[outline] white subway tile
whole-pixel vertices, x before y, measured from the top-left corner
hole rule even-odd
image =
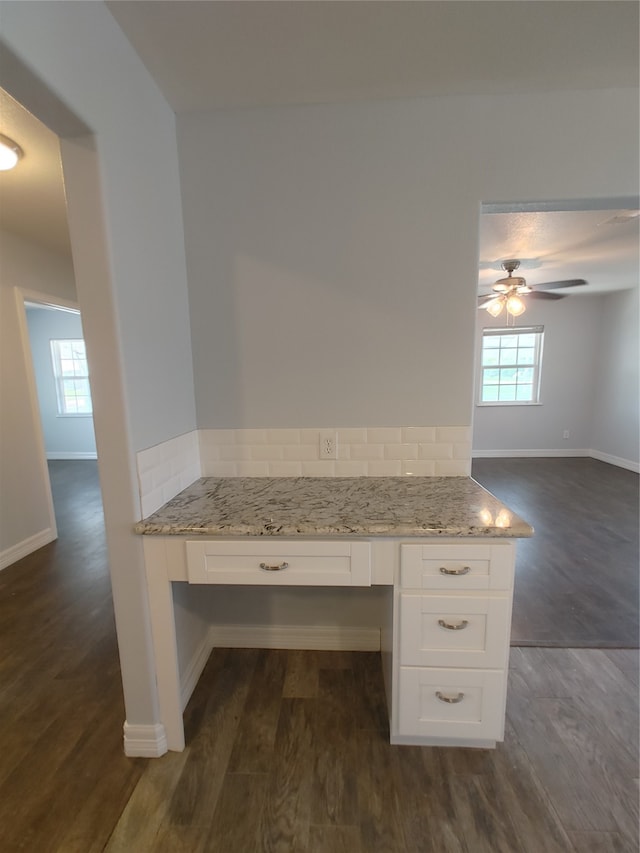
[[[348,444],[342,443],[338,440],[336,450],[338,460],[349,460],[351,457],[351,446]]]
[[[435,476],[468,476],[470,471],[470,463],[463,460],[435,460]]]
[[[318,461],[319,453],[319,445],[313,445],[302,444],[298,445],[283,446],[283,456],[284,460],[301,462],[306,461]]]
[[[469,427],[455,426],[449,427],[440,426],[436,428],[436,442],[451,442],[449,443],[471,441],[471,428]]]
[[[435,470],[435,462],[426,460],[406,460],[401,463],[401,475],[426,476],[434,476]]]
[[[319,477],[328,477],[335,476],[335,462],[326,460],[319,460],[314,462],[308,461],[302,461],[302,476]]]
[[[304,428],[299,430],[300,436],[300,444],[307,444],[314,445],[319,448],[319,436],[320,428],[316,428],[312,429],[308,428]]]
[[[216,461],[220,459],[220,446],[208,446],[201,448],[201,458],[203,463],[210,461]]]
[[[223,461],[232,461],[236,462],[241,461],[247,461],[252,459],[251,450],[252,449],[250,445],[224,445],[219,448],[220,458]]]
[[[141,497],[141,507],[142,517],[146,518],[160,508],[166,502],[163,497],[163,493],[161,489],[157,489]]]
[[[352,444],[350,447],[350,458],[353,460],[382,460],[384,457],[384,444]]]
[[[211,429],[209,430],[202,430],[199,432],[203,435],[206,442],[216,444],[235,444],[235,430],[231,429]]]
[[[434,442],[436,439],[436,427],[421,427],[416,426],[412,427],[402,427],[402,442],[405,443],[417,443],[415,444]]]
[[[300,462],[290,461],[277,461],[269,463],[269,476],[274,477],[298,477],[302,476],[302,465]]]
[[[268,463],[264,462],[250,461],[239,461],[236,465],[237,476],[258,477],[263,477],[268,476]]]
[[[384,458],[388,460],[394,460],[398,459],[402,460],[407,459],[417,459],[418,453],[418,446],[415,444],[387,444],[384,448]]]
[[[147,470],[139,472],[138,477],[140,495],[143,497],[152,492],[155,487],[154,482],[154,476],[152,471]]]
[[[166,480],[161,490],[162,491],[164,503],[166,503],[178,494],[180,490],[180,479],[176,476]]]
[[[386,444],[390,443],[399,444],[402,440],[402,427],[384,428],[381,427],[377,428],[367,428],[367,443],[381,443]]]
[[[211,463],[211,465],[207,465],[203,472],[203,476],[210,476],[229,477],[238,476],[237,467],[235,462],[228,462],[216,461]]]
[[[343,461],[338,460],[335,464],[335,475],[338,477],[358,477],[367,475],[367,462]]]
[[[252,460],[276,461],[283,459],[283,448],[281,445],[273,444],[267,444],[263,445],[259,445],[249,446]]]
[[[437,443],[433,443],[431,444],[420,444],[418,458],[423,459],[450,459],[452,456],[453,449],[451,444]]]
[[[363,444],[367,442],[367,428],[339,428],[337,432],[338,443],[351,444]]]
[[[453,443],[453,459],[469,459],[471,456],[471,442],[461,442],[459,443]]]
[[[371,461],[367,463],[368,467],[368,476],[401,476],[401,462],[399,461]]]

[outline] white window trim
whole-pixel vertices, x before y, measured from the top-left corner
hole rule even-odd
[[[543,405],[541,398],[541,369],[543,353],[544,325],[533,325],[535,326],[499,327],[486,327],[482,329],[479,343],[480,349],[478,359],[478,371],[476,397],[476,407],[507,407],[522,406],[527,407]],[[483,367],[482,363],[483,341],[485,336],[532,334],[536,334],[536,355],[534,365],[534,379],[533,384],[535,391],[535,399],[531,401],[482,401],[483,377]]]
[[[51,353],[53,374],[56,392],[57,408],[56,418],[93,418],[93,408],[89,388],[89,398],[91,405],[91,412],[69,412],[63,411],[65,397],[62,387],[62,383],[65,377],[61,373],[60,357],[57,345],[59,341],[78,341],[84,339],[75,337],[73,338],[58,338],[50,340],[50,349]],[[89,380],[88,363],[87,365],[87,373],[72,378],[85,379]]]

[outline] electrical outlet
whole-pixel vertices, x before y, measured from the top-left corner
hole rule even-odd
[[[337,459],[337,436],[335,430],[321,430],[319,433],[319,457],[322,459]]]
[[[563,432],[563,439],[565,439],[565,440],[570,438],[570,431],[569,429],[565,429]]]

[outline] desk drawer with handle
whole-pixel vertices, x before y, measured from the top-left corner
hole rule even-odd
[[[371,586],[371,569],[370,546],[369,542],[327,541],[290,541],[260,539],[255,541],[189,540],[186,544],[188,582],[194,584],[284,585],[299,586]]]
[[[406,588],[413,588],[443,591],[510,589],[513,582],[513,547],[511,542],[497,545],[471,544],[439,545],[437,543],[428,545],[416,544],[402,544],[401,549],[401,587]]]
[[[400,661],[402,666],[426,666],[503,668],[506,662],[510,617],[510,597],[506,595],[466,595],[453,596],[413,593],[402,593],[400,597]]]

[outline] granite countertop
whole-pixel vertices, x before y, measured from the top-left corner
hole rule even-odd
[[[481,537],[523,538],[532,536],[533,530],[527,523],[471,478],[459,477],[315,477],[287,478],[204,477],[198,480],[154,513],[134,526],[137,534],[232,536],[369,536]]]

